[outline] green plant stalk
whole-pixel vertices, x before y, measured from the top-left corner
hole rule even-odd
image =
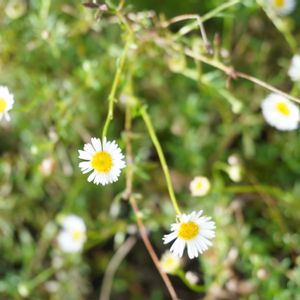
[[[131,39],[128,35],[127,40],[124,49],[119,62],[117,70],[115,75],[110,93],[108,97],[109,107],[108,112],[102,133],[102,140],[106,137],[109,126],[113,118],[114,108],[114,102],[116,101],[115,97],[116,93],[121,77],[124,67],[126,59],[128,52],[129,46],[131,42]]]
[[[169,169],[166,160],[160,143],[155,132],[155,130],[148,114],[145,107],[141,107],[140,111],[143,119],[148,130],[151,139],[155,147],[160,160],[161,165],[164,173],[167,184],[168,189],[170,198],[173,206],[177,214],[181,214],[181,212],[178,204],[176,198],[171,180]]]

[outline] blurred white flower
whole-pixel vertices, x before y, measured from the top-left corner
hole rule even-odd
[[[64,252],[71,253],[75,253],[81,251],[86,240],[86,227],[84,221],[79,217],[75,215],[68,215],[61,220],[61,224],[62,228],[57,237],[57,241],[60,249]]]
[[[98,185],[98,184],[105,185],[117,181],[122,169],[125,167],[124,155],[122,154],[121,150],[118,145],[114,141],[110,142],[105,139],[101,142],[100,138],[92,138],[90,143],[84,144],[84,150],[79,150],[79,159],[85,160],[82,162],[80,162],[79,166],[83,174],[88,173],[92,171],[88,178],[88,182],[93,182]]]
[[[10,119],[10,115],[9,117],[8,111],[12,109],[14,102],[14,96],[10,93],[8,88],[5,86],[0,86],[0,122],[3,118],[4,117],[8,122]]]
[[[230,179],[235,182],[240,182],[242,178],[242,169],[240,165],[232,165],[227,168],[227,172]]]
[[[261,106],[263,115],[266,121],[272,126],[279,130],[285,131],[289,131],[297,129],[299,124],[300,117],[299,108],[294,104],[283,96],[273,93],[268,96],[268,97],[264,99]]]
[[[294,55],[292,59],[291,64],[289,69],[288,74],[292,81],[300,81],[300,55]]]
[[[198,276],[195,272],[189,271],[187,273],[186,271],[185,277],[189,282],[189,283],[193,285],[197,284],[198,280],[199,282],[199,278]]]
[[[170,274],[173,274],[179,269],[181,262],[180,258],[169,251],[166,251],[162,256],[160,261],[163,271]]]
[[[296,6],[296,1],[294,0],[268,0],[270,6],[272,10],[274,10],[276,14],[280,16],[284,16],[289,14],[293,12]]]
[[[26,1],[24,0],[10,0],[6,6],[5,9],[5,13],[12,19],[16,19],[22,16],[26,13],[27,7]]]
[[[190,259],[198,257],[199,253],[201,254],[208,249],[208,247],[212,245],[211,239],[215,237],[215,224],[210,217],[203,216],[201,217],[203,211],[202,210],[198,212],[194,211],[190,214],[182,214],[177,216],[177,223],[173,223],[171,226],[171,233],[164,236],[164,244],[167,244],[175,240],[170,249],[171,252],[178,257],[182,257],[186,245],[187,247],[187,252]]]
[[[190,183],[190,191],[193,197],[194,196],[205,196],[209,191],[211,186],[209,181],[208,178],[207,178],[203,176],[196,176]]]
[[[41,163],[39,167],[39,170],[43,176],[47,177],[51,175],[54,172],[56,164],[55,160],[51,157],[47,157],[49,158],[45,158]]]

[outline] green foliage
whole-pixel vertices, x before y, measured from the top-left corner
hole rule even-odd
[[[105,187],[89,184],[78,168],[78,149],[93,136],[101,136],[108,108],[108,97],[128,35],[114,13],[104,13],[96,20],[95,10],[84,7],[79,1],[38,0],[5,0],[0,2],[0,85],[7,85],[15,96],[15,106],[11,112],[12,122],[0,127],[0,299],[48,299],[55,300],[98,299],[103,276],[115,251],[132,234],[138,237],[137,243],[119,267],[112,284],[112,299],[165,299],[169,296],[136,230],[136,218],[127,202],[122,199],[125,183],[125,171],[117,183]],[[184,52],[185,48],[205,51],[198,27],[186,35],[178,35],[181,28],[194,25],[193,19],[173,24],[166,28],[162,25],[167,19],[184,14],[205,14],[222,5],[225,1],[149,1],[131,0],[126,3],[123,13],[134,30],[134,45],[130,44],[128,57],[117,88],[114,116],[108,132],[109,139],[116,139],[123,150],[126,144],[125,119],[125,103],[139,101],[146,106],[165,154],[180,207],[187,212],[202,209],[216,221],[216,237],[213,248],[198,259],[185,263],[184,270],[196,270],[205,293],[196,293],[174,275],[171,279],[181,299],[195,299],[205,296],[209,299],[272,299],[281,300],[300,299],[300,255],[299,250],[300,186],[297,180],[300,173],[299,130],[287,133],[278,131],[265,123],[260,110],[261,101],[269,92],[247,80],[230,78],[220,70],[190,58]],[[282,20],[284,27],[278,30],[276,20],[270,19],[256,1],[248,0],[226,9],[204,23],[208,38],[216,49],[221,48],[221,62],[261,79],[295,96],[300,96],[299,82],[293,86],[287,76],[290,59],[299,49],[300,29],[300,7],[290,16]],[[159,256],[167,249],[160,240],[175,218],[163,172],[137,105],[133,109],[132,141],[134,165],[133,191],[139,194],[138,203],[151,240]],[[88,239],[82,254],[68,255],[58,250],[56,239],[59,215],[72,213],[81,216],[88,226]],[[211,181],[212,191],[203,198],[190,197],[188,185],[196,175],[206,175]],[[243,172],[242,180],[236,183],[228,177],[229,158],[234,156]],[[51,159],[49,174],[42,168],[44,159]],[[213,43],[216,32],[220,34],[220,45]]]

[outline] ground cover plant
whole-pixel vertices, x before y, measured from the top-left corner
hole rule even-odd
[[[211,299],[277,299],[281,300],[300,299],[300,202],[299,106],[300,102],[300,4],[294,0],[163,1],[129,0],[111,1],[3,0],[0,6],[0,299],[48,299],[55,300],[100,299]]]

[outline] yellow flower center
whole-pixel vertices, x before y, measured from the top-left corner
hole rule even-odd
[[[2,98],[0,98],[0,113],[3,113],[5,110],[7,105],[5,100]]]
[[[282,8],[284,5],[285,4],[285,0],[275,0],[274,3],[277,8]]]
[[[100,151],[102,152],[97,152],[93,157],[91,161],[92,166],[96,171],[101,172],[105,172],[105,173],[110,171],[112,167],[113,163],[112,158],[110,154],[104,151]]]
[[[289,116],[291,112],[289,107],[288,106],[285,102],[278,102],[276,105],[277,110],[282,114],[285,116]]]
[[[197,181],[196,188],[197,190],[201,190],[203,188],[203,184],[200,180],[198,183]]]
[[[186,223],[181,223],[178,232],[178,237],[183,239],[186,240],[190,240],[194,238],[198,235],[199,231],[199,226],[195,223],[191,221]]]
[[[72,237],[74,241],[78,241],[82,239],[83,235],[83,234],[82,232],[78,230],[74,230],[72,233]]]

